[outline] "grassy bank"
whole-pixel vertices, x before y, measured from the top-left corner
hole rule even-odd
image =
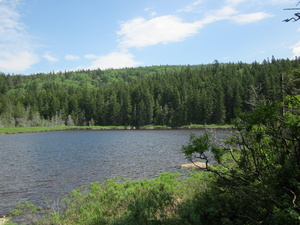
[[[172,128],[173,127],[163,126],[155,126],[151,125],[139,127],[123,126],[68,126],[46,127],[1,127],[0,130],[0,134],[9,134],[24,133],[43,132],[50,131],[71,130],[120,130],[141,129],[145,129],[149,130],[154,129],[152,130],[159,129],[207,129],[230,128],[233,126],[229,125],[201,125],[191,124],[193,125],[188,125]]]
[[[0,128],[0,134],[6,134],[25,133],[42,132],[51,131],[70,130],[100,130],[119,129],[126,129],[126,127],[122,126],[58,126],[54,127],[4,127]]]
[[[191,125],[186,125],[178,127],[181,129],[226,129],[233,128],[233,125],[225,124],[220,125],[216,124],[203,125],[199,124],[189,124]]]
[[[12,211],[13,218],[18,215],[22,214],[25,219],[25,224],[41,224],[45,225],[56,224],[66,224],[70,225],[75,224],[185,224],[180,215],[185,212],[186,206],[194,197],[198,192],[205,192],[210,181],[211,177],[209,173],[202,173],[196,172],[185,178],[180,174],[168,173],[163,173],[155,179],[134,181],[117,179],[118,178],[111,179],[101,184],[97,183],[92,183],[89,188],[82,187],[71,192],[68,197],[58,201],[48,203],[48,207],[41,209],[27,202],[20,203],[16,209]]]

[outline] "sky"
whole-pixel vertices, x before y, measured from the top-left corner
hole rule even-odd
[[[300,21],[286,23],[281,21],[294,15],[297,11],[283,9],[297,7],[298,0],[147,0],[49,0],[0,0],[0,72],[7,74],[17,74],[28,75],[32,74],[65,71],[75,71],[85,69],[104,69],[160,65],[191,65],[212,63],[216,60],[222,63],[233,62],[240,62],[251,63],[255,61],[260,62],[273,56],[277,59],[295,58],[300,55]]]

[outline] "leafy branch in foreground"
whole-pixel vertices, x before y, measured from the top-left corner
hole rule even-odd
[[[208,155],[212,153],[215,157],[216,165],[207,167],[207,170],[217,175],[215,185],[212,191],[201,197],[211,202],[220,201],[226,202],[227,208],[221,212],[217,204],[210,206],[214,209],[209,211],[199,202],[194,204],[194,211],[199,211],[200,220],[210,218],[211,224],[216,224],[225,219],[234,224],[300,224],[300,208],[299,204],[300,192],[300,89],[299,81],[300,71],[294,71],[286,80],[284,93],[283,102],[260,102],[252,112],[243,113],[235,120],[236,134],[228,138],[222,144],[218,144],[213,141],[210,135],[206,133],[198,138],[192,136],[188,145],[181,148],[187,157],[192,160],[196,158],[203,160],[208,164]],[[189,214],[185,214],[188,220],[193,221]]]

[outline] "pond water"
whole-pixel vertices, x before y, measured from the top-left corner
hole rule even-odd
[[[153,178],[157,176],[162,172],[176,172],[180,171],[180,165],[189,162],[180,151],[182,146],[187,144],[191,133],[198,135],[202,134],[205,130],[112,130],[108,131],[62,131],[5,135],[0,135],[0,215],[4,215],[12,209],[15,203],[25,200],[41,206],[47,199],[56,200],[59,196],[79,187],[96,181],[102,182],[106,179],[117,176],[134,180],[146,178]],[[224,131],[218,131],[218,136],[224,137],[227,133]]]

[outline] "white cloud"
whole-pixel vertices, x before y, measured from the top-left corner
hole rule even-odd
[[[269,0],[266,2],[268,2],[272,4],[291,4],[296,5],[297,3],[297,1],[293,0]]]
[[[160,44],[165,44],[184,41],[185,39],[198,33],[205,25],[222,20],[232,20],[239,24],[246,24],[256,22],[273,16],[272,15],[264,12],[260,12],[245,14],[240,14],[232,4],[236,4],[244,2],[246,0],[228,0],[226,5],[222,9],[208,11],[205,15],[203,19],[193,22],[188,23],[182,21],[182,19],[176,16],[172,15],[160,16],[147,20],[141,17],[121,23],[121,28],[117,33],[120,37],[119,42],[119,46],[124,49],[127,49],[133,47],[145,47]],[[196,1],[191,5],[196,5],[202,3],[202,1]]]
[[[79,60],[81,58],[78,56],[69,54],[65,56],[65,59],[69,61]]]
[[[210,11],[206,17],[203,20],[199,21],[199,23],[201,22],[203,25],[222,20],[232,20],[239,24],[246,24],[255,22],[271,17],[273,17],[273,15],[264,12],[260,12],[245,14],[240,14],[233,6],[229,5],[226,6],[218,10]],[[239,1],[237,0],[231,0],[231,2],[237,2]]]
[[[92,54],[91,54],[84,55],[84,58],[89,59],[96,59],[99,57],[96,55]]]
[[[131,54],[126,51],[122,51],[120,52],[116,51],[104,56],[98,56],[97,59],[92,62],[86,69],[99,69],[97,68],[104,69],[108,69],[112,68],[117,69],[117,68],[134,67],[140,65],[141,63],[134,60],[134,55]],[[94,58],[94,55],[86,55],[89,56],[93,56]]]
[[[150,16],[151,15],[153,17],[157,15],[157,13],[155,12],[151,12]]]
[[[237,5],[241,3],[246,2],[246,1],[249,2],[249,0],[226,0],[226,3],[230,5]]]
[[[26,26],[20,20],[20,15],[17,10],[19,0],[2,0],[0,3],[0,67],[0,71],[7,72],[18,72],[26,70],[39,61],[38,57],[34,51],[35,48],[32,42],[32,38],[27,34]]]
[[[296,5],[297,3],[297,1],[293,0],[263,0],[265,1],[257,0],[226,0],[225,2],[228,4],[232,4],[236,5],[244,2],[251,3],[267,5],[276,5],[283,4],[281,5],[287,4],[291,4]]]
[[[234,7],[227,5],[229,6],[225,6],[222,8],[221,9],[210,12],[210,14],[212,14],[220,20],[227,19],[231,16],[237,14],[238,12]]]
[[[181,9],[177,10],[177,12],[190,12],[194,10],[196,6],[197,6],[202,3],[203,3],[203,0],[198,0],[196,1],[195,1],[189,5],[188,5],[185,7]]]
[[[299,57],[300,55],[300,41],[298,42],[294,45],[290,47],[292,50],[293,54],[293,58],[297,57],[295,56]]]
[[[8,40],[11,38],[15,38],[18,33],[22,33],[25,32],[25,26],[20,21],[19,23],[20,16],[16,10],[8,5],[2,4],[4,5],[0,5],[0,33],[2,40]]]
[[[157,13],[153,11],[152,10],[151,12],[152,8],[148,8],[144,9],[145,12],[149,12],[150,14],[150,16],[154,17],[155,15],[156,17]]]
[[[258,12],[256,13],[244,14],[236,16],[232,18],[236,23],[241,24],[251,23],[255,22],[271,17],[273,17],[273,15],[266,13],[262,12]]]
[[[39,60],[37,56],[31,52],[25,51],[20,51],[11,53],[10,51],[0,51],[0,69],[4,72],[20,72],[30,68],[31,65],[37,63]]]
[[[59,59],[50,55],[49,53],[44,53],[44,55],[42,57],[46,59],[51,62],[57,62]]]
[[[170,15],[153,18],[149,20],[142,18],[138,18],[122,23],[120,31],[117,34],[123,37],[119,41],[120,45],[125,48],[136,47],[143,47],[160,44],[161,43],[168,44],[166,43],[178,42],[183,40],[190,36],[194,35],[198,32],[199,24],[197,23],[186,23],[182,22],[180,18]]]
[[[201,28],[208,24],[218,21],[228,19],[230,19],[239,12],[232,7],[230,6],[226,6],[222,8],[221,9],[208,12],[208,13],[205,18],[196,22],[196,23],[198,26],[198,28]]]

